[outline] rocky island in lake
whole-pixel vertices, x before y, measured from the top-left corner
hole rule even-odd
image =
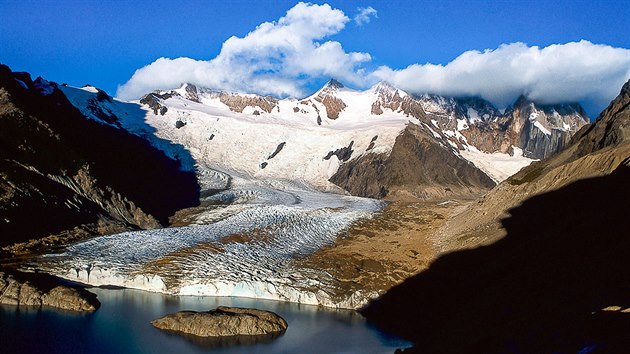
[[[209,338],[208,344],[224,345],[237,344],[251,344],[276,338],[284,333],[288,326],[286,321],[280,316],[272,312],[256,309],[220,306],[215,309],[207,312],[183,311],[167,315],[151,322],[154,327],[179,334],[198,337]]]

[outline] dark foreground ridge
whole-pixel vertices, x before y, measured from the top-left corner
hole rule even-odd
[[[57,85],[40,78],[33,81],[27,73],[14,73],[6,66],[0,64],[0,216],[0,246],[58,234],[80,227],[88,234],[109,233],[123,229],[152,228],[168,225],[169,217],[182,208],[197,205],[199,198],[199,188],[193,171],[180,171],[180,164],[153,147],[145,140],[120,129],[87,119],[67,99]]]
[[[511,216],[501,221],[508,235],[494,244],[476,249],[456,252],[440,257],[428,270],[408,279],[362,310],[363,314],[380,328],[414,341],[415,347],[404,351],[411,353],[548,353],[552,352],[569,353],[585,352],[594,353],[626,352],[630,346],[630,313],[624,310],[630,308],[630,233],[627,226],[630,172],[627,161],[610,175],[578,181],[558,190],[533,197],[510,211]]]

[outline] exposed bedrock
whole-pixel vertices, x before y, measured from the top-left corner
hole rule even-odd
[[[404,190],[421,199],[427,199],[452,195],[472,195],[492,187],[496,184],[484,173],[469,162],[457,156],[448,148],[439,144],[416,125],[410,123],[403,133],[397,137],[396,141],[389,155],[370,153],[341,165],[338,171],[329,180],[352,194],[365,197],[380,198],[386,197],[395,190]]]
[[[63,284],[55,278],[44,274],[34,274],[16,273],[15,276],[0,271],[0,304],[4,304],[20,306],[34,306],[38,307],[45,306],[66,310],[81,312],[93,312],[100,306],[100,302],[97,300],[95,295],[83,289],[71,287]]]
[[[281,317],[273,312],[249,308],[226,307],[222,306],[207,312],[182,311],[164,316],[151,322],[153,326],[159,329],[191,336],[215,338],[216,344],[251,344],[261,341],[270,340],[283,334],[288,326],[286,321]]]

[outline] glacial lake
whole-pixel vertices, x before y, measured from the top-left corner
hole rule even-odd
[[[45,308],[14,307],[0,304],[0,344],[3,353],[172,353],[391,353],[397,348],[409,347],[410,343],[384,334],[367,324],[363,317],[354,311],[326,309],[308,305],[245,298],[173,296],[128,289],[113,289],[91,288],[101,302],[101,307],[93,314],[78,314]],[[207,311],[218,306],[252,307],[276,312],[288,322],[289,327],[284,335],[270,342],[224,347],[196,342],[188,338],[163,332],[153,327],[149,322],[166,314],[182,310]]]

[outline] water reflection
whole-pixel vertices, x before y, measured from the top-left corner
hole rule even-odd
[[[178,297],[127,289],[91,289],[98,297],[102,304],[101,308],[93,314],[77,314],[56,311],[0,306],[0,342],[3,346],[3,352],[10,353],[44,352],[51,353],[269,353],[391,353],[397,348],[409,346],[405,342],[383,335],[367,325],[363,317],[354,311],[342,310],[326,310],[313,306],[244,298],[212,297]],[[161,331],[153,327],[149,322],[166,314],[183,310],[208,311],[218,306],[252,307],[275,312],[284,318],[289,325],[285,334],[271,341],[265,341],[243,346],[208,346],[209,342],[192,341],[188,338]]]

